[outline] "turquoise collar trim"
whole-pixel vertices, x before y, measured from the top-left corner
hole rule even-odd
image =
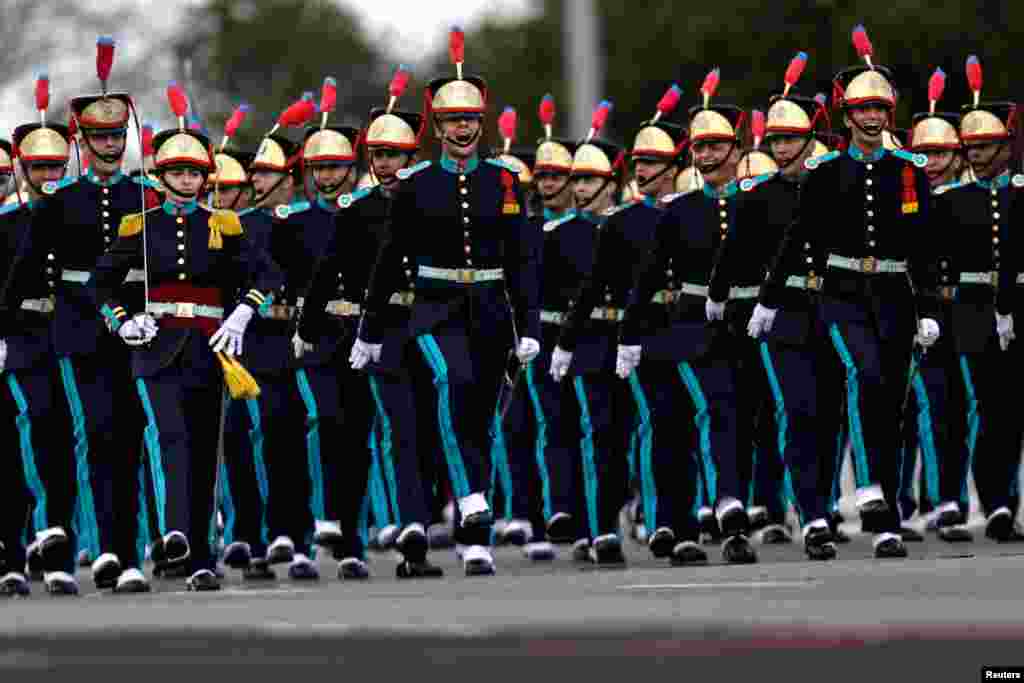
[[[876,162],[880,160],[886,155],[887,151],[884,147],[881,147],[872,154],[866,154],[852,143],[851,143],[848,149],[848,152],[851,157],[856,160],[865,163]]]
[[[334,213],[338,210],[338,206],[337,201],[328,201],[324,199],[321,195],[318,195],[316,201],[317,206],[321,209],[330,213]]]
[[[737,193],[738,186],[734,179],[728,183],[723,189],[719,190],[714,189],[710,183],[705,182],[703,185],[703,192],[707,197],[715,199],[722,198],[727,198],[731,197]]]
[[[448,153],[442,153],[440,160],[440,164],[445,171],[455,174],[468,174],[474,172],[479,165],[479,158],[476,156],[471,157],[466,161],[464,166],[459,166],[461,165],[446,154]]]
[[[595,225],[601,225],[604,221],[604,217],[591,211],[581,211],[576,213],[575,217],[591,223]]]
[[[986,179],[978,178],[976,182],[978,186],[988,190],[993,188],[1000,189],[1006,188],[1010,182],[1010,176],[1009,171],[1005,171],[993,179]]]
[[[183,215],[189,215],[195,211],[198,207],[198,203],[197,200],[193,199],[184,204],[179,205],[169,200],[164,202],[162,207],[165,213],[172,216]]]
[[[109,187],[114,185],[121,181],[123,177],[123,173],[119,170],[114,174],[112,175],[108,181],[103,181],[94,173],[89,173],[84,176],[88,181],[98,186],[105,187]]]
[[[556,212],[544,207],[543,214],[544,221],[556,220],[566,216],[572,213],[574,209],[567,209],[560,212]]]

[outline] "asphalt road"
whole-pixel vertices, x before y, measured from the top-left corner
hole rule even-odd
[[[759,546],[760,563],[746,566],[721,566],[717,548],[708,546],[713,564],[698,568],[672,568],[632,543],[626,569],[599,570],[573,563],[566,547],[552,563],[532,564],[513,548],[498,550],[498,576],[464,578],[451,550],[433,554],[447,574],[440,580],[398,581],[393,554],[371,554],[372,580],[356,583],[338,581],[332,562],[321,562],[322,579],[312,584],[288,581],[247,584],[230,574],[222,592],[203,594],[186,593],[182,579],[154,582],[153,592],[140,597],[95,593],[86,574],[82,574],[83,596],[54,599],[35,583],[31,598],[0,602],[0,680],[68,679],[68,675],[175,675],[223,677],[229,665],[247,677],[281,677],[294,669],[392,677],[428,672],[494,678],[580,674],[599,679],[669,672],[672,676],[713,675],[716,679],[861,680],[867,674],[886,681],[909,675],[927,681],[979,680],[981,665],[1024,664],[1024,603],[1020,598],[1024,576],[1024,544],[1001,545],[986,541],[950,546],[932,537],[924,543],[909,544],[910,559],[872,560],[869,537],[856,536],[831,563],[807,563],[799,546]]]

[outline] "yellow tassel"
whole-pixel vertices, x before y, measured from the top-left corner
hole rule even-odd
[[[127,214],[122,218],[119,226],[118,233],[119,237],[130,237],[141,233],[142,229],[142,213]]]
[[[237,215],[233,211],[225,210],[215,210],[209,220],[210,235],[208,243],[209,250],[219,250],[223,248],[223,242],[222,235],[234,237],[242,234],[242,227]]]
[[[258,398],[261,392],[259,387],[252,375],[235,359],[222,353],[216,353],[222,367],[226,385],[232,398],[236,400],[245,400]]]

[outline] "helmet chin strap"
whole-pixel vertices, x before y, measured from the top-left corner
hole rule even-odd
[[[641,182],[638,178],[637,181],[638,188],[642,191],[647,187],[663,176],[666,173],[675,166],[674,162],[666,165],[663,169],[645,181]]]
[[[469,147],[476,143],[480,138],[482,130],[482,127],[478,127],[477,131],[472,136],[468,142],[462,143],[446,134],[443,135],[443,140],[448,143],[452,144],[460,149],[464,149]]]
[[[382,176],[377,172],[372,153],[369,156],[369,166],[371,174],[376,177],[382,186],[387,185],[381,180]],[[408,168],[413,159],[414,152],[402,152],[407,158],[405,162],[402,164],[401,168]],[[392,181],[392,185],[397,176],[393,174],[391,175]]]
[[[612,178],[605,178],[602,184],[598,190],[594,192],[592,196],[583,204],[576,207],[581,211],[585,211],[596,199],[596,198],[602,194],[612,181]]]
[[[705,170],[698,169],[702,175],[707,175],[715,172],[723,166],[735,149],[737,144],[734,140],[729,142],[730,147],[728,151],[719,162],[715,163],[712,167],[705,171]]]
[[[206,184],[206,179],[209,175],[204,173],[204,181],[195,192],[190,193],[186,193],[175,188],[165,179],[165,172],[159,172],[159,176],[161,183],[171,191],[175,195],[188,201],[195,199],[197,199],[203,186]]]
[[[540,193],[541,199],[546,202],[549,202],[554,200],[564,193],[569,188],[571,181],[571,177],[566,175],[566,179],[558,190],[549,194]]]
[[[126,145],[122,148],[120,152],[112,155],[102,154],[95,149],[89,139],[89,135],[83,134],[83,139],[90,152],[90,154],[104,162],[110,164],[121,162],[126,150]]]
[[[787,168],[787,169],[797,162],[804,154],[811,143],[813,139],[813,135],[807,135],[805,139],[804,143],[797,154],[788,162],[781,167],[783,168]]]
[[[260,204],[273,194],[280,186],[288,176],[290,174],[290,170],[281,175],[281,176],[268,191],[261,195],[254,196],[253,205],[257,206]]]
[[[23,160],[19,160],[19,164],[21,167],[24,180],[37,195],[43,195],[42,185],[38,185],[33,182],[29,173],[29,169],[26,166]],[[67,165],[66,161],[62,166],[62,175]]]
[[[315,170],[313,174],[313,184],[318,193],[325,196],[331,196],[339,190],[349,178],[351,174],[352,167],[348,167],[344,177],[338,182],[332,185],[323,185],[317,180]]]
[[[997,147],[987,161],[981,166],[974,164],[970,164],[974,172],[978,177],[982,177],[982,173],[989,170],[1002,150],[1002,149],[1008,142],[1008,140],[1001,140],[996,143]]]

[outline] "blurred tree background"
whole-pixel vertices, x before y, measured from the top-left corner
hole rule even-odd
[[[168,0],[158,5],[129,0],[67,4],[59,0],[6,0],[0,13],[0,33],[6,48],[0,59],[0,84],[8,95],[0,119],[8,128],[31,116],[31,78],[41,65],[50,69],[56,116],[70,94],[95,91],[91,46],[97,33],[111,31],[120,41],[111,87],[133,93],[144,119],[158,128],[173,124],[162,91],[172,77],[187,86],[193,113],[217,142],[224,122],[238,103],[249,102],[252,111],[236,142],[253,147],[287,105],[311,90],[317,100],[325,75],[338,79],[337,124],[364,125],[369,108],[387,103],[387,84],[398,63],[396,37],[371,38],[362,15],[342,0]],[[639,123],[652,115],[658,99],[673,82],[683,88],[683,99],[672,120],[685,122],[685,110],[699,102],[699,86],[710,68],[722,68],[717,101],[764,108],[770,95],[780,91],[785,67],[796,51],[808,52],[809,62],[797,92],[831,94],[831,76],[841,68],[859,63],[849,37],[854,25],[864,22],[875,48],[876,61],[895,69],[901,93],[897,124],[906,128],[913,113],[927,109],[926,86],[930,73],[940,65],[949,75],[942,109],[955,111],[970,98],[963,72],[966,56],[977,53],[985,70],[985,98],[1020,101],[1018,50],[1024,43],[1024,3],[996,0],[951,3],[938,0],[731,0],[702,4],[671,0],[592,0],[597,15],[603,82],[599,95],[613,100],[615,107],[604,136],[627,145]],[[534,11],[513,22],[499,7],[466,27],[466,71],[484,76],[491,89],[486,138],[498,145],[495,119],[505,105],[519,111],[518,144],[531,145],[543,133],[535,115],[541,96],[552,92],[559,108],[555,134],[577,137],[586,133],[571,124],[567,51],[566,3],[583,0],[532,0]],[[442,45],[409,65],[413,78],[399,108],[421,111],[423,87],[435,76],[455,73]],[[70,73],[55,79],[57,61]]]

